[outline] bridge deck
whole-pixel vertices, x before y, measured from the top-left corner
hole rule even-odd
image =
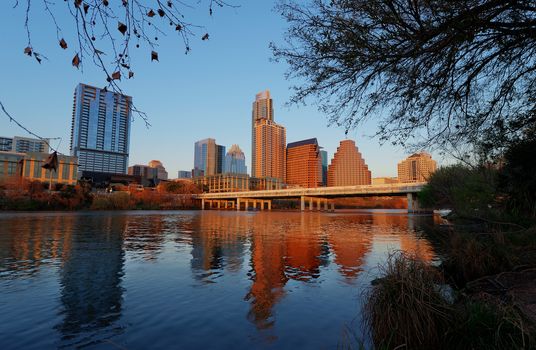
[[[370,185],[333,187],[305,188],[298,188],[275,190],[249,191],[237,192],[206,193],[198,195],[198,199],[205,199],[209,200],[224,199],[250,198],[263,199],[290,198],[311,197],[334,198],[338,197],[391,196],[404,196],[410,193],[419,193],[426,183],[405,183],[404,184]]]

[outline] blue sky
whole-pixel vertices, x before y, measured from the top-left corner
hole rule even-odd
[[[270,42],[281,43],[287,24],[274,9],[274,1],[233,1],[239,8],[216,8],[213,17],[208,17],[208,9],[202,3],[197,10],[189,12],[191,21],[205,26],[191,41],[191,54],[184,55],[184,45],[175,35],[160,38],[159,63],[150,61],[149,48],[143,47],[133,54],[135,78],[121,82],[123,90],[132,96],[137,107],[149,115],[151,127],[147,129],[141,119],[135,119],[132,126],[130,150],[130,164],[145,164],[153,159],[161,160],[172,178],[177,176],[177,170],[190,170],[193,165],[193,146],[195,141],[210,137],[228,148],[235,142],[244,150],[249,171],[251,149],[251,106],[256,93],[269,88],[274,100],[275,121],[286,127],[288,143],[316,136],[331,158],[340,141],[345,137],[344,130],[335,126],[328,127],[327,119],[314,105],[284,107],[291,95],[291,83],[284,78],[286,64],[271,62]],[[40,65],[22,53],[27,41],[24,25],[24,10],[22,6],[12,9],[15,0],[3,0],[0,6],[0,22],[4,31],[0,43],[1,52],[0,77],[0,99],[11,114],[37,134],[44,137],[61,137],[60,151],[68,154],[74,89],[79,82],[97,86],[106,86],[102,72],[86,63],[83,73],[70,65],[74,50],[61,50],[58,45],[54,27],[39,5],[35,5],[31,24],[34,48],[49,58]],[[355,140],[374,176],[396,176],[396,164],[407,155],[405,150],[388,145],[380,146],[378,140],[370,138],[376,128],[374,120],[349,133],[347,137]],[[4,116],[0,115],[0,136],[28,136]],[[68,16],[59,16],[65,31],[72,23]],[[210,33],[210,41],[201,41],[200,36],[206,31]],[[57,0],[58,13],[64,11],[64,2]]]

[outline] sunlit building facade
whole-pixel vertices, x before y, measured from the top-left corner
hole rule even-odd
[[[266,90],[257,94],[252,106],[252,161],[251,165],[252,177],[259,176],[261,175],[256,174],[257,155],[257,150],[256,133],[255,128],[257,121],[262,120],[274,121],[273,105],[273,101],[270,94],[270,90]]]
[[[371,185],[371,173],[361,154],[355,144],[354,140],[342,140],[328,168],[328,186],[341,186],[364,185]]]
[[[315,188],[322,185],[322,164],[319,146],[316,138],[308,139],[287,144],[286,159],[286,184],[307,188]]]
[[[179,170],[178,173],[178,179],[191,179],[192,177],[192,172],[190,171]]]
[[[168,173],[163,165],[161,161],[157,160],[151,160],[148,165],[150,167],[156,169],[157,179],[160,180],[167,180],[168,178]]]
[[[429,177],[436,169],[437,164],[432,158],[430,154],[425,152],[421,152],[413,154],[404,160],[398,163],[398,178],[399,182],[403,183],[420,182],[424,182],[428,181]]]
[[[279,179],[285,183],[286,171],[286,131],[284,127],[268,119],[258,119],[255,125],[255,150],[256,158],[253,172],[257,178],[272,178]]]
[[[128,165],[131,121],[132,97],[83,84],[79,84],[75,89],[73,115],[71,129],[71,142],[70,147],[71,155],[78,158],[80,170],[85,171],[108,173],[126,174]]]

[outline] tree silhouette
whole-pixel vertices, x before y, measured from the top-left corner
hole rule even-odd
[[[351,129],[370,117],[379,119],[379,128],[375,134],[383,141],[391,140],[393,144],[412,145],[420,148],[435,145],[448,147],[466,143],[477,143],[485,134],[499,132],[504,137],[518,133],[535,124],[536,78],[536,2],[529,0],[322,0],[293,1],[281,1],[278,9],[289,23],[286,45],[280,46],[271,44],[276,60],[285,60],[290,66],[287,76],[297,81],[292,103],[303,102],[311,97],[316,98],[321,111],[327,113],[331,122]]]

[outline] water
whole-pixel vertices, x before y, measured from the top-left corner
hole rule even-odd
[[[93,349],[254,349],[291,349],[302,348],[331,349],[361,340],[367,341],[360,312],[363,292],[378,273],[377,265],[384,261],[389,250],[399,249],[416,253],[430,261],[435,256],[430,244],[422,235],[422,227],[433,220],[428,217],[408,215],[402,211],[360,211],[332,213],[201,211],[53,213],[0,213],[0,349],[86,348]]]

